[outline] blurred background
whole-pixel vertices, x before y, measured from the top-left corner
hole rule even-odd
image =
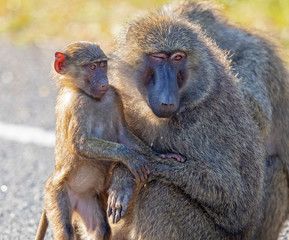
[[[163,0],[128,0],[124,1],[114,0],[72,0],[68,1],[64,0],[55,1],[47,0],[1,0],[0,5],[0,34],[10,39],[14,44],[21,45],[34,43],[51,42],[66,43],[83,39],[91,41],[97,41],[106,48],[125,22],[138,15],[148,10],[157,8],[171,1]],[[216,0],[223,7],[225,15],[229,17],[232,21],[239,23],[244,26],[257,29],[266,32],[270,35],[279,40],[282,45],[287,49],[289,48],[289,0]]]
[[[0,7],[0,239],[34,239],[43,204],[43,183],[51,174],[54,168],[53,149],[55,138],[55,124],[54,107],[57,90],[51,76],[51,67],[54,57],[54,52],[60,50],[70,42],[84,40],[98,42],[105,52],[109,52],[114,38],[122,28],[124,24],[137,16],[171,1],[163,0],[128,0],[124,1],[116,0],[60,0],[56,1],[46,0],[0,0]],[[282,56],[288,65],[289,59],[289,0],[218,0],[225,14],[231,21],[248,28],[252,28],[264,33],[280,46]],[[46,239],[53,239],[50,229]]]

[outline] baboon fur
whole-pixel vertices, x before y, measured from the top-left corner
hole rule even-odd
[[[266,176],[267,179],[286,179],[286,171],[288,175],[289,163],[289,76],[288,71],[278,54],[277,48],[268,40],[258,34],[242,29],[231,24],[222,16],[218,7],[209,2],[192,2],[187,1],[179,3],[174,3],[163,8],[167,11],[174,13],[181,17],[187,18],[190,22],[199,24],[208,37],[212,38],[220,48],[228,52],[234,72],[240,80],[239,84],[248,103],[251,113],[262,132],[263,137],[266,145],[266,152],[269,164],[268,168],[272,168],[276,170],[267,169],[267,174],[272,174],[276,176]],[[273,184],[268,181],[266,189],[267,197],[263,227],[260,228],[260,239],[276,239],[284,221],[288,216],[288,186],[283,183],[285,182],[280,180],[279,186]],[[278,161],[282,161],[286,168],[279,163],[272,163],[272,156]],[[278,165],[280,169],[276,168]]]
[[[158,11],[131,23],[124,34],[120,37],[113,56],[112,83],[120,92],[124,105],[125,116],[131,130],[156,152],[177,152],[186,157],[186,162],[182,164],[172,160],[153,157],[149,160],[150,177],[146,184],[136,188],[125,217],[113,231],[113,239],[125,239],[152,240],[169,239],[173,240],[202,239],[255,239],[258,228],[262,221],[265,195],[264,191],[265,155],[262,133],[254,121],[237,78],[232,72],[226,55],[214,42],[207,38],[198,25],[170,12]],[[184,51],[187,57],[187,77],[185,85],[180,89],[180,107],[170,118],[159,118],[153,114],[147,99],[148,94],[143,79],[148,54],[157,53],[172,53],[176,51]],[[110,192],[120,192],[125,195],[130,195],[129,188],[123,189],[123,185],[135,187],[131,173],[120,164],[114,170]],[[280,162],[272,161],[273,165]]]
[[[142,147],[137,144],[141,142],[128,131],[124,119],[121,98],[115,89],[109,85],[107,77],[107,57],[98,45],[90,42],[75,42],[65,47],[63,53],[57,51],[54,64],[55,70],[59,73],[55,76],[60,86],[55,109],[57,120],[56,124],[55,169],[53,173],[45,183],[44,200],[45,209],[40,226],[45,225],[45,212],[53,233],[54,239],[86,239],[109,240],[111,234],[106,213],[107,205],[107,191],[110,181],[111,169],[116,162],[124,164],[134,175],[137,180],[146,179],[148,168],[145,168],[145,159],[135,151],[142,151]],[[37,239],[44,236],[45,226],[39,228],[44,230],[37,235]]]

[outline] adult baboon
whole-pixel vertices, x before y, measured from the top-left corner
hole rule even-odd
[[[123,100],[126,119],[133,132],[156,151],[167,152],[177,152],[187,157],[185,164],[177,164],[173,161],[152,157],[149,164],[150,175],[146,185],[138,188],[123,220],[121,230],[114,232],[114,239],[136,239],[140,240],[181,239],[254,239],[257,227],[263,217],[264,181],[264,146],[261,134],[248,109],[236,77],[232,74],[225,55],[215,44],[204,35],[199,27],[174,14],[158,11],[131,24],[117,46],[114,58],[113,84],[119,89]],[[126,206],[122,204],[122,199],[133,194],[129,187],[124,190],[122,186],[134,186],[131,173],[121,165],[115,168],[110,191],[110,213],[114,218],[116,213],[121,215]]]
[[[239,84],[247,101],[252,114],[262,132],[266,145],[266,150],[268,161],[271,169],[267,169],[266,179],[267,177],[266,197],[271,201],[266,201],[265,216],[265,220],[260,230],[260,239],[276,239],[281,226],[288,215],[288,187],[285,183],[288,177],[289,163],[289,75],[282,61],[277,54],[274,45],[267,40],[253,33],[229,24],[215,7],[210,2],[190,2],[186,1],[181,3],[175,3],[165,7],[166,11],[173,13],[186,18],[193,23],[198,23],[208,36],[214,40],[220,48],[229,52],[233,68],[233,72],[237,74],[240,80]],[[284,179],[278,183],[278,185],[270,183],[268,179],[278,179]],[[284,165],[272,162],[272,155],[276,161],[282,161]],[[270,174],[274,175],[278,174],[280,176],[271,176]],[[276,168],[273,172],[272,169]]]
[[[182,17],[186,17],[190,22],[199,24],[205,32],[207,36],[213,39],[221,49],[229,52],[229,57],[232,62],[233,72],[237,74],[240,81],[239,83],[244,94],[249,103],[248,105],[251,109],[252,113],[260,128],[266,140],[267,152],[269,155],[278,154],[285,163],[289,166],[289,88],[288,73],[281,59],[277,56],[275,47],[267,40],[253,33],[229,24],[210,2],[194,2],[185,1],[185,2],[172,4],[164,8],[167,12],[172,12]]]

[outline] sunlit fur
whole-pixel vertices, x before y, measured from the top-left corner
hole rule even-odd
[[[288,70],[280,58],[283,54],[267,39],[257,33],[240,28],[228,22],[222,15],[220,9],[209,2],[197,2],[183,1],[185,2],[171,4],[165,7],[165,11],[184,17],[192,23],[198,23],[205,32],[207,36],[213,39],[220,48],[230,53],[229,58],[233,67],[233,71],[240,79],[239,83],[253,117],[261,131],[266,144],[267,160],[270,164],[275,163],[267,169],[266,181],[271,183],[267,185],[266,192],[265,218],[259,231],[258,239],[276,239],[281,228],[288,215],[288,186],[286,183],[289,171],[289,77]],[[283,163],[287,168],[282,167]]]
[[[61,64],[60,70],[56,77],[60,85],[55,110],[57,120],[56,125],[55,170],[50,178],[46,181],[44,195],[44,202],[47,219],[52,230],[54,239],[82,239],[109,240],[111,231],[106,214],[107,200],[107,191],[110,180],[113,162],[120,162],[127,167],[138,180],[146,178],[147,170],[144,163],[145,159],[134,151],[141,151],[141,142],[128,132],[124,119],[121,100],[115,88],[108,86],[105,93],[99,99],[89,95],[89,84],[84,85],[84,79],[88,73],[82,70],[82,66],[94,62],[108,60],[98,45],[86,42],[77,42],[67,46],[63,52],[66,58]],[[96,72],[95,81],[100,81]]]
[[[130,128],[147,144],[157,151],[177,152],[186,157],[187,161],[182,164],[171,161],[154,158],[150,159],[150,180],[134,197],[123,223],[123,228],[115,234],[115,239],[148,240],[169,239],[173,240],[206,239],[253,239],[263,216],[264,182],[264,146],[259,129],[253,120],[236,77],[231,68],[225,52],[219,49],[215,43],[206,36],[198,24],[190,23],[184,18],[165,11],[157,11],[130,24],[120,39],[113,56],[113,83],[119,90],[124,103],[125,116]],[[180,50],[188,56],[187,67],[189,74],[185,86],[180,89],[180,107],[170,118],[159,118],[153,114],[148,104],[147,91],[142,79],[147,55],[154,53],[173,53]],[[116,191],[129,182],[128,177],[116,168],[111,189]]]
[[[114,64],[117,64],[116,70],[111,78],[116,87],[122,89],[126,90],[121,93],[127,96],[133,95],[135,98],[128,98],[124,103],[130,110],[126,114],[135,115],[129,117],[127,121],[134,121],[129,124],[133,125],[135,129],[144,128],[147,132],[142,131],[142,135],[146,134],[151,137],[150,144],[153,144],[155,134],[151,134],[155,128],[159,129],[159,124],[168,124],[169,119],[161,119],[154,115],[148,104],[147,91],[142,81],[142,75],[145,70],[145,58],[147,54],[159,52],[171,53],[177,51],[184,51],[187,55],[188,80],[184,87],[180,89],[181,101],[177,114],[185,110],[187,104],[196,106],[205,101],[216,86],[216,82],[210,80],[214,76],[213,66],[204,59],[212,57],[218,59],[218,63],[221,67],[226,66],[224,69],[228,75],[231,75],[226,58],[226,54],[217,49],[215,43],[206,37],[200,30],[199,26],[191,24],[173,15],[167,15],[163,12],[156,12],[146,18],[141,19],[129,25],[125,38],[118,42],[116,49],[120,49],[114,53],[115,59],[112,63],[112,69]],[[137,121],[136,115],[140,115],[147,119],[145,123]],[[232,77],[232,81],[237,81],[237,79]],[[149,125],[143,128],[143,124]],[[128,84],[134,87],[127,87]],[[117,79],[127,79],[120,81]],[[143,105],[138,103],[143,101]],[[189,103],[186,99],[190,99]],[[133,107],[133,111],[129,108]]]
[[[68,45],[61,51],[66,55],[65,66],[65,74],[61,75],[55,72],[54,75],[58,86],[61,87],[66,86],[70,88],[85,89],[84,80],[80,78],[84,76],[82,67],[83,65],[95,62],[106,61],[108,60],[107,56],[103,52],[99,46],[100,45],[90,43],[90,42],[81,41],[79,42],[75,42]]]

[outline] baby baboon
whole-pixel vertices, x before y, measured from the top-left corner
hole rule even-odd
[[[204,239],[254,239],[257,227],[263,217],[264,181],[264,145],[261,134],[248,109],[236,77],[231,70],[225,54],[209,39],[203,33],[199,26],[171,13],[157,11],[130,24],[125,34],[120,40],[116,48],[113,64],[113,85],[119,89],[124,105],[125,116],[131,130],[155,151],[178,152],[188,158],[185,163],[181,164],[155,157],[149,160],[150,175],[146,184],[134,195],[126,215],[119,224],[123,224],[119,231],[113,233],[114,239],[154,240],[165,239],[177,240]],[[110,192],[118,192],[126,198],[133,193],[127,187],[124,192],[121,186],[134,185],[130,173],[121,166],[117,166],[114,171]],[[109,207],[115,211],[122,212],[121,200],[116,206],[113,197],[109,201]]]
[[[264,38],[256,34],[240,28],[228,23],[216,8],[210,2],[192,2],[187,1],[180,3],[175,3],[165,7],[166,11],[177,14],[178,16],[186,18],[193,23],[198,23],[208,36],[214,40],[220,48],[229,52],[229,58],[231,61],[234,73],[238,75],[239,83],[251,112],[251,114],[261,130],[265,143],[267,155],[268,167],[272,168],[265,171],[273,176],[266,176],[267,179],[284,179],[288,178],[289,160],[289,74],[284,64],[278,55],[274,45]],[[268,185],[265,189],[266,193],[265,217],[262,225],[260,231],[259,239],[276,239],[284,221],[288,216],[288,183],[281,191],[281,186],[284,186],[284,181],[279,181],[279,185],[274,185],[274,190],[268,180]],[[272,162],[272,157],[277,161],[282,161],[284,165]],[[274,165],[279,166],[273,172]]]
[[[105,212],[107,199],[106,191],[110,181],[110,170],[114,161],[125,165],[132,173],[137,181],[145,181],[149,172],[143,157],[135,152],[145,153],[149,155],[154,153],[127,130],[124,120],[122,102],[115,89],[108,84],[107,73],[107,58],[98,45],[87,42],[76,42],[67,46],[63,53],[56,52],[54,67],[57,73],[56,77],[61,87],[57,99],[56,111],[57,121],[57,135],[55,151],[55,171],[45,184],[45,210],[43,211],[37,239],[43,238],[45,234],[47,223],[45,212],[52,228],[54,239],[72,239],[75,231],[72,225],[72,221],[77,230],[76,234],[85,239],[110,239],[110,230]],[[159,156],[163,158],[173,158],[180,162],[184,162],[185,158],[177,154],[164,153]]]
[[[125,126],[122,110],[122,103],[113,87],[109,87],[107,76],[107,58],[98,45],[86,42],[76,42],[67,46],[64,51],[55,53],[55,69],[58,74],[57,79],[61,86],[57,99],[56,111],[57,121],[57,135],[55,151],[55,173],[47,180],[45,188],[45,208],[47,217],[52,228],[54,239],[73,239],[73,232],[72,221],[77,224],[78,233],[83,237],[94,239],[110,239],[110,228],[108,224],[105,211],[106,207],[106,191],[109,185],[109,172],[113,162],[120,162],[128,167],[138,181],[147,179],[148,171],[144,159],[134,151],[141,151],[141,149],[129,135]]]

